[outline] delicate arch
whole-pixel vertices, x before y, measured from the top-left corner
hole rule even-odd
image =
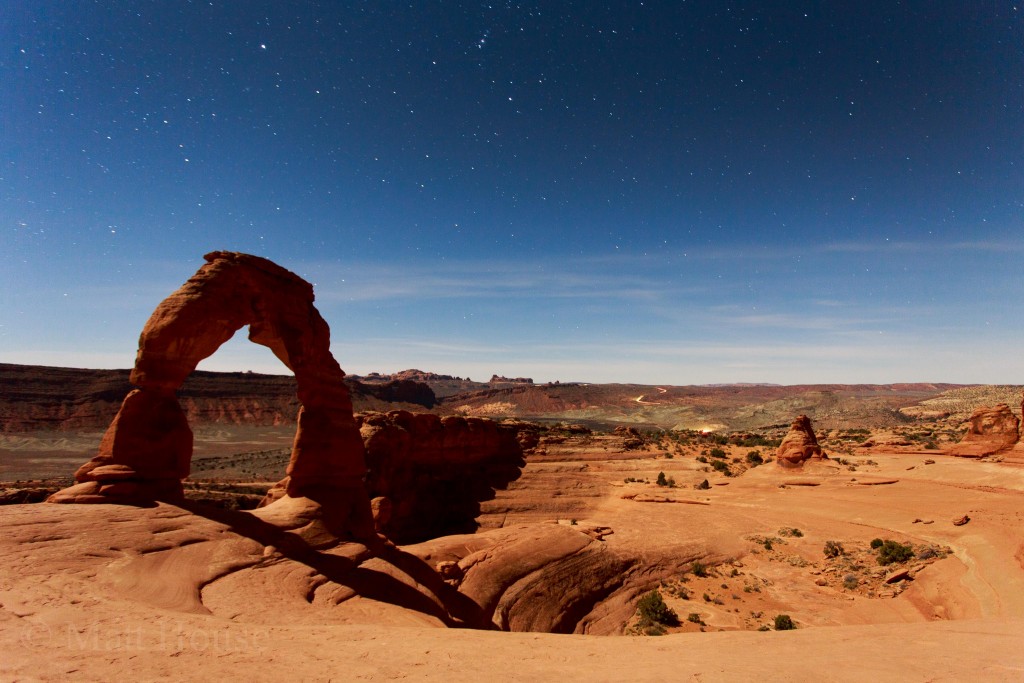
[[[205,255],[206,263],[184,285],[159,304],[142,331],[131,382],[138,387],[128,395],[103,438],[97,455],[75,473],[79,484],[51,496],[51,502],[115,502],[142,503],[155,500],[177,500],[183,496],[181,479],[189,475],[193,436],[175,394],[191,372],[242,327],[249,325],[249,340],[268,347],[295,375],[301,408],[286,483],[288,495],[298,497],[329,490],[365,491],[362,481],[366,471],[364,449],[341,368],[330,352],[330,329],[314,306],[313,287],[302,278],[266,259],[246,254],[217,251]]]

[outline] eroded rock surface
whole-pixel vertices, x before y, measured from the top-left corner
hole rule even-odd
[[[824,459],[825,455],[818,443],[809,417],[805,415],[799,415],[793,422],[788,433],[784,438],[777,451],[777,462],[784,467],[799,467],[806,461],[812,459]]]
[[[241,327],[249,326],[249,339],[267,347],[295,374],[299,402],[298,424],[288,469],[288,495],[335,503],[365,532],[372,532],[372,519],[362,479],[366,471],[363,446],[341,368],[330,352],[330,329],[314,306],[313,287],[297,275],[263,258],[231,252],[212,252],[205,256],[206,263],[184,285],[159,304],[142,331],[131,382],[139,388],[128,395],[104,437],[98,454],[75,473],[79,484],[53,495],[51,502],[138,502],[182,499],[181,478],[189,474],[192,435],[175,393],[199,362],[210,356]]]
[[[1010,450],[1019,440],[1019,421],[1007,404],[998,404],[991,408],[980,408],[974,411],[969,420],[970,425],[967,433],[962,440],[947,452],[951,455],[965,457],[982,457]]]

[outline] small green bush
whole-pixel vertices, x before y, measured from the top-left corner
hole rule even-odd
[[[714,458],[719,458],[723,459],[727,457],[726,453],[723,449],[715,447],[709,450],[709,455]]]
[[[874,538],[870,543],[870,547],[873,549],[878,549],[883,545],[883,541],[879,538]]]
[[[721,460],[713,460],[710,464],[714,470],[724,473],[730,473],[729,467],[727,463]]]
[[[656,485],[664,487],[668,486],[668,484],[665,473],[663,471],[658,474],[656,481]]]
[[[694,562],[691,566],[691,571],[695,576],[703,578],[708,576],[707,567],[703,563],[699,562]]]
[[[701,490],[707,490],[711,488],[711,487],[707,479],[706,479],[701,482],[695,486],[696,489]]]
[[[699,613],[690,613],[687,618],[688,621],[695,624],[704,625],[704,623]]]
[[[779,529],[779,535],[785,537],[803,537],[803,532],[797,528],[787,527],[783,527]]]
[[[823,551],[826,558],[835,558],[844,555],[845,551],[841,543],[831,540],[825,542]]]
[[[747,462],[754,466],[758,465],[763,464],[764,460],[760,452],[756,450],[754,450],[747,453],[746,458]]]
[[[638,625],[642,628],[658,625],[667,626],[675,626],[680,624],[677,613],[666,605],[659,591],[654,590],[641,598],[637,606],[637,611],[640,617]],[[647,634],[656,635],[651,633]]]
[[[906,562],[914,557],[913,547],[909,544],[904,545],[896,541],[889,540],[885,540],[882,545],[878,549],[878,555],[877,560],[879,565],[885,566],[890,564]]]
[[[774,620],[774,627],[776,631],[793,630],[797,628],[790,616],[785,614],[778,614]]]

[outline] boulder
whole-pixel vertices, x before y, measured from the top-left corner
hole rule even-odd
[[[962,457],[982,457],[999,453],[1012,449],[1019,439],[1019,420],[1006,404],[998,404],[991,408],[982,407],[975,410],[969,419],[969,428],[963,439],[949,450],[947,454]]]
[[[810,459],[825,459],[825,455],[818,443],[809,417],[801,415],[794,420],[789,431],[781,443],[777,451],[776,458],[781,467],[799,467],[806,461]]]

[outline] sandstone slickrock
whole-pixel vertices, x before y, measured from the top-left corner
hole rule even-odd
[[[135,365],[129,379],[139,388],[128,395],[104,437],[97,455],[76,472],[77,485],[51,496],[50,502],[117,502],[137,504],[155,500],[181,500],[181,478],[188,476],[193,438],[175,393],[199,362],[211,355],[239,329],[248,325],[250,341],[266,346],[295,374],[300,407],[291,458],[287,469],[289,497],[310,499],[333,506],[330,526],[355,528],[372,534],[372,516],[362,479],[366,472],[364,451],[342,370],[330,352],[330,329],[315,307],[312,285],[269,260],[245,254],[219,251],[205,255],[206,263],[180,288],[157,306],[141,333]]]
[[[481,502],[493,498],[495,489],[504,488],[519,476],[525,462],[519,433],[535,433],[536,425],[519,422],[503,424],[484,418],[455,416],[441,417],[433,414],[393,411],[386,413],[368,412],[355,416],[366,450],[368,470],[366,485],[370,496],[374,498],[375,519],[379,530],[397,543],[417,542],[447,534],[473,532],[476,528]],[[268,504],[280,497],[288,486],[287,478],[269,491],[264,501]]]
[[[796,467],[800,466],[809,459],[824,459],[825,455],[818,443],[809,417],[805,415],[799,415],[793,422],[789,431],[779,446],[777,453],[777,460],[780,466],[787,467]]]
[[[587,529],[555,524],[533,524],[495,529],[472,535],[443,537],[413,546],[405,546],[403,550],[434,565],[444,578],[457,585],[459,593],[469,598],[479,609],[477,628],[496,627],[500,630],[608,635],[621,632],[622,625],[635,610],[635,599],[663,578],[684,572],[697,557],[693,555],[650,552],[642,558],[633,553],[616,551],[600,540],[601,534],[587,533]]]
[[[990,408],[980,408],[974,411],[969,420],[970,425],[963,439],[949,450],[947,454],[962,457],[982,457],[999,453],[1012,449],[1019,439],[1019,427],[1020,421],[1012,412],[1008,405],[1002,403]]]

